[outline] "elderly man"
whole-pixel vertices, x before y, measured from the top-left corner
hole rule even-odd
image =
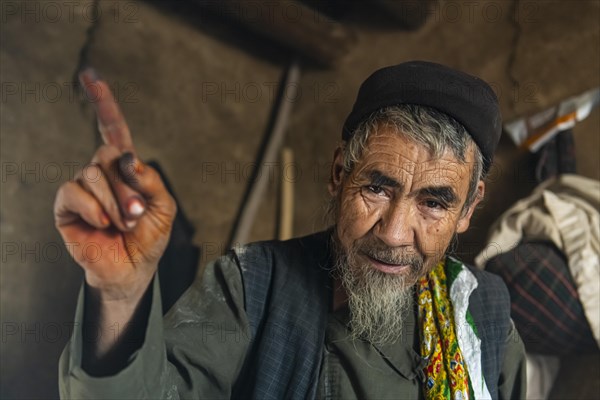
[[[80,295],[76,318],[78,326],[60,361],[60,389],[63,398],[212,398],[303,399],[310,398],[437,399],[524,398],[524,351],[510,319],[508,294],[500,279],[467,266],[446,253],[455,236],[467,229],[474,210],[484,195],[484,181],[500,134],[501,120],[495,95],[482,80],[441,65],[425,62],[409,62],[375,71],[361,86],[355,105],[343,128],[343,142],[334,154],[330,181],[332,229],[286,242],[261,242],[237,248],[207,266],[204,273],[163,318],[156,268],[167,243],[176,207],[156,172],[137,158],[126,124],[105,83],[88,71],[81,76],[85,87],[95,85],[101,94],[96,105],[100,128],[106,144],[96,152],[93,167],[60,188],[55,205],[56,225],[66,242],[94,242],[104,251],[92,261],[74,250],[72,255],[85,271],[85,283]],[[126,249],[125,256],[115,258],[112,249]]]

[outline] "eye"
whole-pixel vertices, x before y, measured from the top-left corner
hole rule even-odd
[[[390,194],[384,186],[372,184],[370,185],[366,185],[362,187],[362,193],[365,197],[371,201],[377,202],[386,200],[389,198]]]
[[[437,210],[441,210],[445,209],[444,205],[437,201],[433,200],[426,200],[424,203],[424,205],[428,208]]]
[[[382,186],[374,185],[370,185],[366,187],[371,192],[375,194],[382,194],[383,192],[383,188]]]

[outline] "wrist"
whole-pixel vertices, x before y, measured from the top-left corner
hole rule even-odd
[[[135,306],[147,291],[149,286],[153,280],[154,273],[143,276],[136,276],[135,278],[123,280],[117,283],[112,282],[108,283],[104,280],[86,274],[85,279],[88,294],[99,304],[111,304],[113,307],[115,303],[126,304]]]

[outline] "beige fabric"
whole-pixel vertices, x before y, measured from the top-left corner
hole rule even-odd
[[[551,240],[566,256],[587,318],[595,338],[600,345],[600,182],[576,175],[568,174],[549,180],[539,185],[530,196],[518,202],[501,216],[491,228],[487,246],[475,259],[476,266],[483,268],[488,260],[497,255],[511,250],[524,238],[546,240]]]
[[[526,356],[527,380],[527,400],[534,400],[547,399],[554,384],[560,368],[560,357],[549,356],[527,353]]]

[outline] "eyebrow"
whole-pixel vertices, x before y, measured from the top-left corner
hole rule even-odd
[[[419,196],[427,196],[432,197],[440,201],[449,206],[457,204],[459,200],[457,195],[453,188],[449,186],[430,186],[418,190],[416,194]],[[404,186],[394,179],[384,174],[378,170],[374,170],[367,173],[371,185],[378,186],[386,186],[396,188],[400,188]]]
[[[368,176],[372,185],[377,186],[385,186],[397,188],[397,187],[401,187],[401,184],[394,179],[384,174],[377,170],[369,172]]]
[[[442,201],[448,205],[453,205],[458,203],[458,197],[455,192],[451,187],[447,186],[434,186],[430,187],[427,187],[419,190],[419,195],[430,196]]]

